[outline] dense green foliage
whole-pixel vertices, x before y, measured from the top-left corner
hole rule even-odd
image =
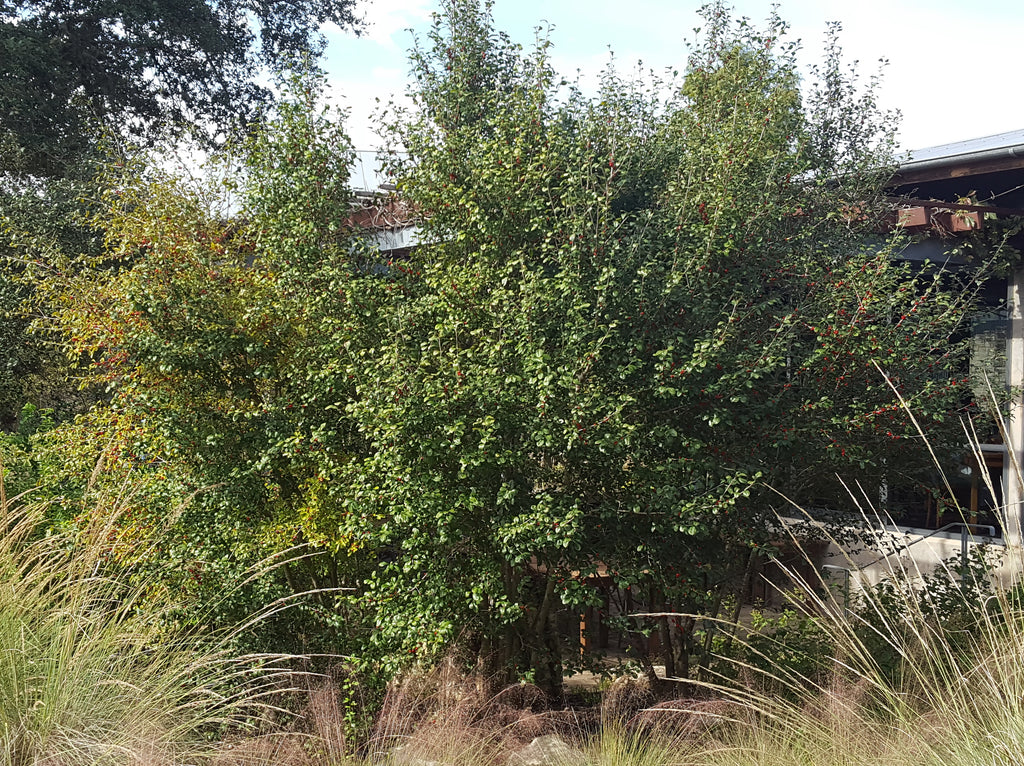
[[[781,21],[762,33],[712,7],[681,82],[664,86],[665,101],[610,73],[593,101],[571,91],[563,100],[543,42],[528,56],[493,31],[486,7],[455,3],[439,18],[430,39],[415,51],[414,109],[392,126],[411,156],[397,167],[401,192],[423,214],[422,245],[381,282],[380,324],[389,332],[361,355],[352,414],[374,447],[365,461],[350,464],[353,532],[401,551],[372,581],[392,642],[423,644],[427,624],[437,630],[436,646],[470,630],[484,654],[557,686],[561,662],[553,617],[564,604],[571,614],[594,595],[579,580],[604,564],[619,587],[633,586],[652,609],[669,604],[690,613],[717,609],[724,589],[739,586],[750,549],[769,541],[777,503],[767,484],[802,502],[843,503],[836,473],[848,480],[913,475],[926,466],[926,455],[905,445],[916,434],[874,365],[881,365],[929,428],[940,451],[962,437],[938,424],[965,401],[964,347],[951,341],[967,314],[973,287],[935,269],[917,269],[893,259],[899,242],[878,239],[889,139],[869,94],[859,98],[832,50],[817,88],[801,104],[792,49],[780,43]],[[676,630],[676,653],[685,675],[693,623]]]
[[[584,580],[600,571],[648,607],[714,615],[742,593],[751,555],[771,540],[781,491],[796,502],[842,505],[838,480],[916,477],[930,464],[912,425],[877,368],[888,374],[942,452],[963,440],[948,416],[968,403],[964,322],[988,262],[968,278],[898,261],[899,240],[879,236],[890,143],[885,116],[846,77],[834,48],[805,98],[778,18],[762,32],[712,6],[680,80],[646,87],[608,72],[596,99],[560,83],[544,40],[528,54],[493,30],[488,4],[449,2],[428,39],[414,50],[413,107],[386,127],[407,153],[390,166],[402,196],[419,217],[420,245],[410,254],[386,260],[351,223],[348,143],[336,116],[317,110],[317,79],[300,77],[261,133],[208,175],[219,180],[202,189],[136,160],[108,170],[98,227],[107,237],[100,259],[54,254],[38,290],[73,356],[87,356],[110,401],[33,443],[61,519],[74,522],[96,459],[105,459],[109,475],[144,478],[128,517],[139,531],[166,526],[171,534],[160,555],[181,562],[179,586],[192,593],[216,592],[263,555],[318,554],[283,565],[277,577],[250,583],[232,608],[312,589],[303,618],[263,637],[344,649],[387,671],[461,641],[494,673],[532,678],[558,692],[572,617],[598,597]],[[660,624],[674,669],[685,676],[696,654],[693,620]]]
[[[86,409],[94,399],[93,394],[79,391],[75,382],[68,379],[76,375],[77,360],[69,359],[55,337],[27,332],[32,317],[47,309],[35,301],[34,283],[41,269],[68,256],[97,257],[102,251],[102,234],[87,225],[84,218],[92,200],[91,183],[75,178],[43,180],[6,175],[0,183],[0,360],[0,430],[14,430],[20,408],[26,404],[53,410],[63,419]]]
[[[283,3],[219,2],[42,2],[19,0],[0,5],[0,344],[0,429],[11,429],[24,402],[53,409],[63,418],[86,409],[95,397],[78,395],[76,384],[66,380],[77,375],[76,362],[53,345],[53,338],[26,333],[27,316],[52,309],[33,301],[32,272],[56,250],[70,256],[99,256],[99,237],[85,222],[98,198],[92,180],[98,163],[108,156],[100,142],[151,144],[166,135],[187,136],[204,144],[220,143],[258,123],[274,101],[272,90],[259,82],[260,73],[314,60],[323,50],[322,26],[327,23],[359,28],[352,0],[331,0]]]
[[[306,54],[317,55],[324,45],[319,29],[326,22],[353,26],[353,0],[328,0],[270,4],[255,2],[87,2],[71,3],[19,0],[3,3],[0,16],[0,169],[42,176],[64,176],[94,145],[94,122],[108,123],[137,136],[151,137],[155,127],[181,128],[190,123],[198,131],[215,135],[252,121],[270,102],[270,91],[254,82],[260,66],[280,67]]]
[[[339,620],[335,593],[352,564],[349,548],[329,523],[331,503],[324,486],[331,467],[349,459],[351,441],[358,438],[337,411],[350,389],[338,382],[331,342],[351,272],[353,241],[343,222],[349,199],[347,142],[337,122],[315,110],[316,84],[311,81],[297,87],[263,134],[245,145],[246,168],[212,189],[196,188],[166,172],[133,164],[112,169],[105,180],[107,211],[94,223],[106,233],[108,246],[101,262],[73,260],[36,286],[41,300],[60,309],[46,328],[66,328],[72,352],[96,359],[90,381],[109,390],[109,401],[42,440],[38,448],[53,471],[47,483],[61,487],[64,516],[73,516],[92,463],[102,458],[107,467],[105,482],[131,476],[148,484],[135,500],[136,521],[144,530],[173,523],[164,556],[181,562],[181,587],[199,596],[218,593],[233,577],[245,578],[252,563],[306,544],[323,550],[319,559],[297,559],[282,567],[273,583],[250,583],[222,619],[236,619],[261,602],[294,592],[319,591],[310,608],[330,622]],[[261,629],[261,646],[279,639],[305,649],[340,648],[321,622],[307,645],[297,609],[277,635],[265,624]],[[242,206],[234,221],[224,212],[233,204]]]

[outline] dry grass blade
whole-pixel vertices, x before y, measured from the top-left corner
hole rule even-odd
[[[794,568],[787,571],[797,594],[791,606],[818,622],[830,648],[828,671],[812,676],[770,665],[768,655],[753,648],[741,669],[752,682],[739,688],[722,683],[708,685],[751,711],[752,720],[729,729],[719,749],[710,748],[691,762],[703,764],[763,764],[767,766],[798,764],[924,764],[1015,764],[1024,762],[1024,674],[1019,659],[1024,653],[1024,612],[1019,589],[993,590],[992,571],[963,571],[960,562],[940,564],[934,571],[925,571],[910,557],[889,554],[872,563],[886,568],[880,587],[861,582],[854,609],[837,599],[837,594],[801,577]],[[890,526],[892,520],[866,503],[858,503],[868,528]],[[971,424],[964,425],[979,464],[984,464]],[[1020,550],[1013,548],[1006,553],[1019,572]],[[842,545],[824,529],[821,533],[839,551]],[[856,582],[857,563],[849,558],[845,561]],[[800,535],[792,532],[791,543],[800,547]]]
[[[234,657],[225,648],[224,638],[181,632],[167,619],[169,604],[155,603],[149,583],[135,579],[130,569],[114,566],[105,542],[130,494],[127,488],[96,509],[87,533],[74,540],[45,532],[43,506],[0,501],[0,763],[8,766],[49,763],[71,766],[113,763],[163,764],[182,763],[207,751],[202,734],[259,717],[262,697],[281,688],[280,656]]]

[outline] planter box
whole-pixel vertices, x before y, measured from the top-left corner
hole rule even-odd
[[[980,212],[974,211],[956,211],[949,215],[951,219],[950,230],[954,232],[966,232],[978,230],[982,227],[982,220]]]
[[[921,207],[904,208],[898,211],[898,225],[907,228],[917,228],[929,226],[929,220],[928,209]]]

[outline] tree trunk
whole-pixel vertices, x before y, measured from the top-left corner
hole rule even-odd
[[[672,632],[672,627],[668,616],[663,616],[658,619],[661,642],[661,652],[665,669],[665,677],[676,677],[677,673],[675,659],[676,655]],[[660,606],[656,606],[652,602],[652,607],[668,613],[672,609],[661,592],[659,602]]]
[[[533,618],[530,633],[532,646],[529,653],[529,669],[533,671],[537,684],[554,699],[560,700],[562,693],[562,668],[554,605],[556,599],[554,578],[547,576],[544,593],[539,606]]]
[[[691,660],[694,646],[694,633],[696,622],[694,617],[688,616],[675,619],[677,629],[673,633],[673,642],[672,651],[676,661],[677,674],[679,678],[689,679],[690,675]]]
[[[729,624],[729,632],[725,640],[723,647],[723,653],[727,653],[731,647],[735,635],[739,628],[742,607],[744,599],[749,587],[754,568],[757,562],[757,550],[751,549],[748,554],[748,558],[743,577],[736,595],[736,603]]]

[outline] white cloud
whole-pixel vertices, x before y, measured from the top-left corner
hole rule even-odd
[[[370,6],[366,15],[367,29],[364,35],[368,40],[393,50],[405,49],[395,38],[409,28],[422,27],[424,22],[429,20],[434,3],[430,0],[379,0]]]
[[[883,57],[890,63],[884,70],[880,99],[882,107],[902,111],[901,144],[910,150],[1024,127],[1024,102],[1012,97],[1008,79],[1019,69],[1019,50],[1024,31],[1024,16],[1019,9],[1011,13],[994,5],[978,6],[946,2],[925,4],[915,1],[860,0],[855,8],[849,4],[833,2],[807,9],[794,33],[803,38],[807,54],[818,53],[825,19],[839,19],[844,27],[839,39],[850,59],[857,58],[864,77],[877,70],[877,61]]]
[[[332,99],[349,112],[345,127],[356,149],[378,149],[382,142],[376,131],[377,118],[393,102],[402,105],[408,105],[408,100],[405,96],[406,74],[404,69],[388,67],[376,67],[369,70],[364,77],[331,77],[328,82]]]

